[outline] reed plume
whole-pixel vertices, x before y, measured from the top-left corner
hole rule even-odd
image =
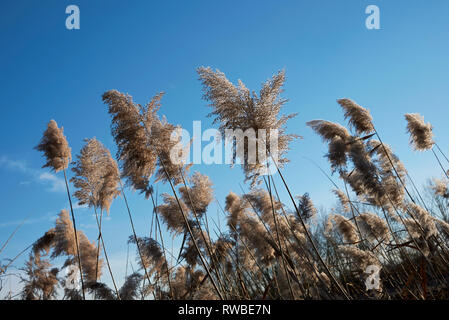
[[[63,133],[63,127],[58,128],[57,124],[55,120],[50,120],[40,142],[35,149],[43,152],[47,162],[44,164],[43,168],[48,167],[53,171],[58,172],[62,170],[67,169],[71,159],[71,150],[65,137]]]
[[[148,142],[148,138],[144,127],[141,123],[141,116],[139,106],[134,103],[131,96],[119,92],[115,90],[111,90],[103,93],[103,100],[109,107],[109,113],[112,117],[111,132],[115,140],[117,147],[117,159],[121,161],[122,167],[122,175],[135,189],[145,193],[150,192],[149,181],[156,169],[157,155],[156,151]],[[158,107],[155,103],[153,110],[149,110],[145,118],[147,122],[151,119],[150,115],[154,113]]]
[[[348,258],[354,262],[354,264],[359,271],[359,272],[364,273],[366,269],[369,265],[381,266],[380,262],[374,254],[370,251],[361,250],[355,246],[345,246],[343,245],[338,247],[339,251],[343,254]]]
[[[168,265],[161,248],[158,242],[154,239],[145,237],[146,238],[138,238],[139,244],[142,251],[143,256],[142,260],[138,259],[138,263],[142,265],[140,266],[147,269],[150,275],[156,274],[160,277],[165,275],[168,269]],[[132,235],[129,239],[130,242],[135,242],[134,238]]]
[[[179,205],[175,198],[175,197],[168,194],[162,194],[163,201],[164,203],[160,205],[156,208],[157,212],[160,213],[168,228],[168,229],[176,234],[182,233],[186,229],[185,222],[183,216],[179,207],[180,204],[182,209],[185,213],[189,212],[187,205],[179,198]]]
[[[359,237],[357,233],[355,224],[353,222],[338,214],[333,214],[328,217],[326,225],[327,225],[327,232],[332,231],[335,227],[343,237],[346,242],[353,244],[359,242]]]
[[[127,277],[119,292],[122,300],[134,300],[138,297],[139,291],[139,287],[142,280],[142,276],[141,275],[137,273],[133,273]]]
[[[75,259],[77,252],[76,244],[74,240],[74,229],[68,213],[66,210],[62,210],[58,216],[54,230],[54,244],[52,257],[56,257],[65,255],[70,256],[66,262],[67,265],[75,265]],[[90,242],[83,231],[78,231],[79,247],[83,276],[89,281],[96,282],[101,275],[101,268],[103,261],[101,258],[99,261],[98,274],[97,271],[97,248],[94,242]]]
[[[424,151],[432,148],[434,144],[433,138],[432,125],[424,122],[424,117],[416,113],[411,114],[405,114],[405,118],[407,122],[407,130],[410,135],[410,142],[414,149],[420,151]]]
[[[71,150],[65,137],[63,134],[63,128],[59,129],[55,120],[51,120],[48,124],[46,129],[40,142],[35,148],[36,149],[43,152],[47,162],[43,167],[47,167],[56,172],[63,171],[66,188],[71,211],[71,216],[73,224],[74,238],[76,246],[76,254],[78,261],[78,266],[80,270],[82,268],[76,224],[75,217],[73,210],[72,204],[66,172],[71,158]],[[83,274],[81,270],[80,275],[82,287],[82,297],[85,298]]]
[[[86,144],[81,150],[72,168],[75,176],[70,180],[78,190],[73,194],[79,201],[79,205],[87,205],[90,207],[95,207],[108,212],[113,199],[117,197],[120,193],[118,189],[118,181],[120,176],[117,164],[111,156],[109,151],[96,138],[85,140]]]
[[[171,152],[177,143],[171,136],[176,127],[167,122],[165,118],[159,119],[157,113],[163,93],[159,93],[145,106],[133,102],[132,97],[111,89],[103,94],[103,101],[109,106],[109,113],[112,117],[111,131],[117,146],[117,157],[122,163],[122,176],[126,178],[130,185],[145,194],[147,199],[150,195],[152,188],[150,182],[151,177],[156,174],[155,181],[164,181],[168,180],[167,172],[175,184],[181,183],[181,173],[186,173],[190,166],[183,163],[175,163],[171,156]],[[180,148],[181,157],[185,152],[185,148]]]
[[[435,221],[429,213],[425,209],[418,205],[414,203],[410,203],[406,205],[407,213],[414,219],[409,221],[409,227],[411,227],[411,235],[417,238],[424,237],[426,240],[433,236],[437,235],[438,231],[435,224]]]
[[[323,140],[328,143],[328,152],[326,156],[331,164],[333,171],[346,166],[347,162],[347,154],[349,150],[350,146],[350,141],[352,141],[352,137],[347,129],[339,124],[328,121],[322,120],[314,120],[307,122],[307,125],[313,129],[316,133],[320,135]]]
[[[315,217],[317,212],[317,210],[314,205],[308,193],[306,193],[302,196],[298,196],[298,208],[303,217],[304,220],[309,221]]]
[[[447,199],[449,199],[449,192],[447,184],[442,180],[440,179],[438,179],[434,178],[431,187],[435,194]]]
[[[337,197],[345,213],[349,213],[351,209],[350,208],[350,201],[347,195],[342,191],[338,189],[334,189],[333,192]]]
[[[28,279],[21,279],[24,285],[21,291],[21,297],[25,300],[47,300],[55,298],[57,294],[57,290],[58,280],[57,276],[59,271],[58,268],[51,268],[51,265],[48,260],[42,260],[38,254],[30,254],[29,259],[26,261],[24,271]]]
[[[350,99],[346,98],[338,99],[337,101],[345,112],[344,113],[345,119],[349,119],[349,123],[355,130],[357,134],[368,134],[374,130],[372,122],[372,118],[370,114],[369,110],[362,107]]]
[[[285,80],[285,75],[284,71],[279,72],[263,84],[258,94],[252,92],[239,80],[236,86],[226,78],[225,74],[217,70],[213,71],[210,67],[201,67],[196,70],[203,85],[204,99],[209,101],[213,111],[208,115],[214,117],[214,123],[220,123],[219,128],[225,138],[227,130],[235,130],[240,129],[245,132],[248,129],[253,129],[258,135],[258,130],[262,129],[266,130],[266,136],[265,140],[267,154],[276,153],[277,157],[277,164],[281,166],[289,161],[285,156],[289,148],[289,143],[299,136],[292,134],[287,134],[285,126],[288,120],[296,116],[296,114],[280,115],[280,111],[287,100],[280,98]],[[244,154],[243,165],[246,181],[250,181],[254,186],[260,176],[260,171],[267,165],[263,162],[259,161],[255,164],[251,164],[247,162],[248,152],[248,144],[245,144],[242,154]],[[277,145],[277,150],[270,150],[270,136],[272,130],[278,130]]]
[[[209,177],[198,172],[195,172],[191,178],[190,178],[192,186],[188,188],[184,186],[180,187],[179,190],[181,194],[182,199],[189,209],[190,210],[200,217],[205,214],[208,207],[214,198],[213,195],[212,183],[209,178]]]
[[[381,218],[377,215],[372,213],[366,212],[368,213],[362,213],[356,217],[359,226],[365,236],[366,239],[370,241],[382,241],[390,239],[390,235],[388,226],[385,220]]]

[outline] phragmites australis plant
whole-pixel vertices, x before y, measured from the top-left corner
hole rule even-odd
[[[326,144],[324,156],[329,165],[329,175],[321,169],[330,183],[337,203],[328,211],[318,205],[316,194],[304,191],[294,195],[286,180],[297,178],[284,173],[284,167],[289,161],[287,153],[296,135],[287,133],[287,121],[296,115],[284,115],[280,112],[287,101],[281,97],[285,80],[285,72],[279,72],[263,84],[258,93],[252,92],[240,81],[235,85],[220,71],[202,67],[197,70],[203,89],[204,99],[210,103],[212,117],[224,139],[231,132],[253,130],[257,134],[253,138],[263,142],[267,157],[273,156],[275,163],[249,162],[249,143],[234,143],[234,164],[241,155],[245,183],[240,192],[230,191],[221,202],[214,193],[220,184],[198,171],[191,173],[186,157],[190,144],[180,147],[179,128],[160,115],[162,93],[157,94],[145,105],[136,104],[130,96],[115,90],[106,91],[102,97],[111,118],[111,133],[116,145],[115,160],[104,145],[95,138],[86,140],[75,160],[71,163],[71,150],[65,136],[54,120],[50,121],[37,148],[46,158],[45,167],[64,174],[71,211],[62,210],[51,228],[23,252],[30,251],[22,271],[21,299],[90,299],[113,300],[168,299],[447,299],[449,290],[449,175],[446,167],[449,161],[434,139],[433,127],[418,114],[405,114],[406,126],[412,148],[420,151],[431,150],[444,176],[430,181],[421,191],[413,180],[414,172],[408,171],[391,146],[383,141],[369,109],[348,98],[338,99],[336,104],[343,114],[346,125],[320,119],[306,123]],[[137,263],[134,268],[127,255],[125,276],[120,279],[108,256],[102,225],[103,213],[116,210],[112,203],[122,197],[132,232],[127,248],[135,246]],[[137,233],[126,189],[138,190],[147,199],[150,227],[146,234]],[[87,210],[92,210],[97,221],[98,237],[92,242],[76,225],[71,195]],[[6,264],[0,260],[0,293],[2,288],[2,278],[14,260]],[[371,287],[367,281],[372,270],[377,270],[380,281]],[[277,176],[262,174],[268,165],[275,165]],[[102,278],[106,265],[113,285]],[[277,152],[269,142],[274,135],[277,140]],[[79,277],[81,287],[70,284]],[[267,130],[265,137],[259,135],[259,129]],[[171,249],[166,240],[173,238]],[[70,193],[69,180],[75,189]],[[73,175],[67,180],[67,170]],[[279,180],[285,188],[279,189]]]

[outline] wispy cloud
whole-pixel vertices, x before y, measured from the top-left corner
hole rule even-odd
[[[57,217],[57,213],[56,215],[55,212],[47,212],[47,213],[39,217],[35,218],[29,218],[29,217],[19,220],[13,220],[0,223],[0,228],[7,227],[16,226],[22,224],[33,224],[45,221],[55,221]]]
[[[85,224],[81,223],[80,226],[80,228],[84,230],[89,229],[98,229],[98,226],[95,224]]]
[[[26,185],[30,185],[33,181],[42,184],[46,186],[45,190],[51,192],[65,192],[65,184],[63,179],[49,172],[46,172],[42,170],[38,170],[31,167],[25,162],[27,161],[12,159],[4,155],[0,157],[0,167],[9,170],[21,173],[31,178],[32,181],[26,180],[19,183],[19,185],[25,186]]]
[[[48,212],[38,217],[34,213],[29,215],[27,218],[12,220],[3,222],[0,222],[0,228],[4,227],[8,227],[15,226],[22,224],[32,224],[41,222],[48,221],[54,222],[57,218],[59,213],[63,209],[70,211],[70,206],[68,202],[63,205],[61,209]],[[85,210],[89,209],[87,205],[78,205],[77,203],[73,203],[73,210]],[[92,219],[96,219],[94,215],[92,215]],[[85,225],[89,228],[91,228],[91,225]],[[93,223],[92,225],[96,227]],[[33,217],[36,216],[36,218]],[[25,223],[24,220],[25,219]]]
[[[27,165],[25,161],[19,160],[12,160],[5,156],[1,156],[0,159],[0,166],[11,170],[23,172],[21,173],[29,173],[30,169]]]
[[[42,173],[38,176],[39,181],[49,186],[49,188],[47,188],[48,191],[53,192],[65,192],[66,190],[65,183],[62,179],[57,177],[56,175],[46,172]]]

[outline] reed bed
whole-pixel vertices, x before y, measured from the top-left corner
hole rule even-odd
[[[222,72],[202,67],[197,71],[204,90],[204,99],[210,103],[212,117],[224,136],[226,129],[278,129],[278,159],[274,164],[278,173],[277,177],[260,175],[263,164],[245,164],[241,166],[250,190],[239,193],[230,192],[225,199],[215,199],[211,178],[199,172],[190,173],[191,165],[173,162],[169,154],[175,143],[170,138],[172,131],[178,128],[159,115],[163,93],[156,94],[147,105],[136,104],[130,96],[115,90],[105,92],[102,97],[111,119],[111,133],[118,148],[114,158],[104,145],[94,138],[87,139],[75,161],[71,162],[71,150],[62,130],[54,120],[50,121],[37,150],[43,152],[46,162],[44,166],[64,174],[71,211],[61,211],[53,227],[22,253],[28,252],[29,256],[23,268],[21,299],[91,299],[114,300],[149,299],[409,299],[447,299],[449,278],[449,173],[446,169],[449,161],[434,139],[431,126],[420,114],[406,114],[404,125],[410,136],[410,145],[414,150],[433,153],[436,166],[442,169],[442,178],[432,180],[421,190],[417,188],[402,162],[378,132],[368,109],[347,98],[336,100],[347,122],[347,126],[324,120],[313,120],[306,123],[328,146],[327,157],[337,205],[313,227],[318,211],[308,193],[296,196],[287,183],[293,178],[283,176],[283,168],[291,159],[286,158],[290,143],[299,136],[286,133],[286,123],[296,114],[284,115],[280,113],[286,101],[280,97],[285,79],[285,72],[279,72],[264,83],[258,94],[251,91],[241,82],[236,85],[230,82]],[[128,275],[122,287],[118,287],[108,257],[108,249],[102,235],[102,220],[114,200],[125,202],[132,232],[128,243],[136,249],[139,269]],[[151,233],[138,236],[134,227],[133,216],[126,194],[130,189],[137,190],[146,198],[152,215]],[[71,198],[89,207],[97,217],[98,237],[92,242],[77,226]],[[163,237],[168,232],[182,240],[179,256],[173,258]],[[208,208],[212,202],[217,202],[226,226],[219,229],[208,216]],[[379,286],[370,286],[368,270],[379,270]],[[170,191],[159,196],[153,192],[157,183],[164,183]],[[112,280],[112,288],[102,282],[101,278],[106,269]],[[0,265],[0,281],[9,272],[10,264]],[[79,274],[80,288],[71,286],[74,275],[66,270]],[[53,260],[62,256],[65,260],[62,267],[56,267]],[[279,190],[288,193],[288,198],[280,199]],[[267,157],[273,152],[267,142]],[[68,181],[67,174],[69,168],[73,177]],[[249,151],[244,145],[243,155]]]

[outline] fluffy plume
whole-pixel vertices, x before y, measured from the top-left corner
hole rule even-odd
[[[365,144],[360,140],[355,140],[350,145],[349,157],[354,165],[354,169],[348,174],[342,172],[342,177],[349,183],[358,196],[362,195],[372,202],[377,204],[379,199],[385,196],[385,192],[379,180],[378,170],[376,166],[373,162],[370,154],[366,148]]]
[[[412,114],[404,114],[407,122],[407,130],[410,134],[410,142],[414,148],[416,150],[420,151],[424,151],[432,148],[434,143],[433,136],[432,127],[430,123],[425,123],[424,118],[419,114],[416,113]]]
[[[24,270],[28,278],[21,280],[25,283],[21,293],[23,299],[30,300],[42,299],[47,300],[56,297],[56,292],[58,281],[57,275],[59,271],[58,268],[51,268],[50,261],[41,257],[48,255],[54,243],[54,235],[55,237],[54,229],[50,229],[40,238],[33,244],[31,253],[28,260],[25,264]]]
[[[155,172],[156,174],[156,181],[166,181],[167,177],[165,169],[175,184],[182,182],[180,169],[184,175],[190,166],[184,166],[184,162],[176,163],[173,161],[170,153],[178,142],[171,139],[171,134],[177,127],[170,124],[163,118],[162,120],[158,118],[157,113],[160,107],[160,103],[163,93],[157,95],[145,106],[134,103],[131,96],[122,94],[114,89],[103,94],[103,100],[109,107],[109,112],[112,117],[111,130],[118,148],[117,157],[122,161],[122,174],[134,188],[144,193],[147,199],[152,191],[149,180]],[[180,149],[181,156],[185,156],[185,148]],[[157,164],[159,167],[156,172]]]
[[[306,193],[302,196],[298,196],[298,208],[304,220],[309,221],[309,220],[314,218],[317,212],[317,210],[314,205],[308,193]]]
[[[29,260],[25,263],[25,268],[23,269],[28,279],[23,279],[24,285],[21,292],[22,298],[26,300],[36,300],[40,299],[44,300],[48,300],[56,297],[56,291],[58,283],[58,269],[54,268],[50,269],[51,265],[48,260],[41,260],[39,256],[30,254]]]
[[[86,284],[87,289],[88,289],[91,294],[94,294],[97,299],[106,300],[116,300],[116,298],[113,292],[106,284],[99,282],[91,282]]]
[[[43,134],[43,136],[38,146],[36,146],[36,150],[44,152],[47,162],[43,167],[48,167],[57,172],[62,170],[67,169],[71,159],[71,150],[65,137],[63,133],[63,127],[58,128],[56,121],[52,120],[48,123],[47,128]]]
[[[353,222],[340,215],[336,214],[331,214],[333,215],[329,215],[326,225],[327,225],[326,231],[329,232],[332,228],[333,223],[339,232],[343,237],[345,241],[351,243],[355,243],[359,242],[359,238],[356,231],[356,227]]]
[[[34,243],[32,249],[33,249],[33,253],[36,257],[40,258],[42,255],[46,255],[48,254],[55,243],[55,229],[53,228],[49,230],[46,233]]]
[[[187,277],[188,277],[186,268],[182,266],[181,266],[176,269],[176,271],[174,274],[174,278],[172,281],[172,289],[173,295],[176,300],[185,298],[185,297],[188,292],[186,288]]]
[[[137,273],[133,273],[127,277],[123,285],[120,289],[119,291],[120,297],[122,300],[134,300],[138,297],[138,293],[140,282],[141,284],[142,277],[141,275]]]
[[[342,205],[344,212],[349,213],[350,211],[350,201],[346,194],[342,191],[338,189],[334,189],[333,192],[338,198],[341,205]]]
[[[33,244],[32,253],[26,265],[25,271],[29,278],[25,280],[25,285],[22,294],[24,299],[49,299],[55,297],[58,280],[57,276],[59,271],[57,268],[50,269],[51,265],[48,260],[41,259],[42,256],[47,255],[53,249],[52,253],[50,257],[54,258],[62,256],[69,256],[62,268],[66,268],[70,266],[78,268],[76,257],[76,246],[73,225],[66,210],[62,210],[57,219],[55,227],[49,230]],[[96,283],[96,255],[97,249],[94,243],[90,242],[82,231],[78,230],[79,247],[80,251],[81,265],[84,277],[88,283]],[[81,297],[77,291],[65,288],[65,294],[72,299],[80,299]],[[99,267],[98,278],[101,274],[102,260],[99,260]]]
[[[402,203],[405,195],[405,191],[401,183],[397,179],[397,175],[401,181],[406,182],[407,172],[404,165],[387,144],[372,139],[368,144],[372,147],[370,154],[372,155],[376,155],[374,162],[379,169],[378,172],[384,192],[388,196],[377,198],[378,204],[388,202],[393,202],[396,206]]]
[[[368,240],[373,241],[381,241],[390,239],[389,233],[389,229],[387,224],[385,220],[376,215],[372,213],[363,213],[356,217],[358,224],[362,232]]]
[[[442,232],[446,237],[449,237],[449,223],[446,222],[442,220],[435,218],[434,219],[434,220]]]
[[[122,174],[134,188],[145,193],[149,191],[149,181],[156,168],[157,155],[156,150],[149,145],[145,128],[141,123],[141,115],[139,111],[139,106],[133,103],[131,96],[122,94],[114,89],[103,94],[103,101],[109,106],[109,112],[112,117],[111,131],[117,146],[117,157],[122,163]],[[153,110],[148,110],[146,118],[151,119],[150,115],[157,110],[158,107],[155,103]]]
[[[52,257],[56,257],[64,255],[70,256],[65,265],[73,265],[77,268],[76,255],[76,244],[73,226],[68,213],[66,210],[62,210],[57,219],[54,231],[54,245]],[[84,277],[89,281],[96,282],[101,275],[101,270],[103,261],[101,258],[98,263],[98,274],[96,273],[97,253],[97,248],[94,242],[90,242],[83,232],[81,230],[77,230],[77,234],[79,243],[79,248],[81,261],[81,265]]]
[[[408,214],[412,216],[415,219],[408,219],[406,223],[410,233],[414,238],[424,237],[426,240],[433,236],[437,235],[438,233],[433,217],[424,209],[418,205],[414,203],[409,203],[405,208]]]
[[[243,215],[245,211],[249,206],[249,204],[241,199],[238,195],[232,192],[230,192],[226,198],[226,203],[225,210],[230,213],[227,219],[227,223],[230,228],[231,232],[234,232],[234,228],[237,229],[238,224]]]
[[[247,201],[249,206],[254,210],[259,213],[259,215],[265,223],[269,225],[269,227],[274,229],[275,225],[274,224],[273,213],[273,209],[276,215],[278,211],[279,211],[282,205],[273,198],[266,190],[260,189],[253,189],[250,193],[243,195],[244,201]]]
[[[354,262],[354,266],[360,270],[363,274],[366,269],[369,265],[375,265],[380,267],[380,263],[376,256],[370,251],[365,251],[361,250],[354,246],[343,246],[343,245],[338,247],[339,251],[350,259]]]
[[[213,194],[212,183],[209,178],[209,177],[198,172],[195,172],[191,178],[191,182],[192,186],[187,189],[187,188],[183,186],[179,188],[182,198],[184,202],[191,211],[196,213],[200,217],[206,213],[207,208],[213,199]]]
[[[376,162],[382,170],[384,172],[388,173],[393,172],[393,166],[396,171],[401,179],[405,179],[407,172],[404,165],[400,160],[393,152],[390,146],[384,143],[382,143],[376,140],[370,140],[368,144],[372,147],[371,154],[377,155]]]
[[[318,134],[322,137],[323,140],[327,142],[331,141],[334,137],[338,136],[345,141],[350,140],[351,136],[348,130],[344,127],[336,123],[324,120],[315,120],[305,123],[310,127]]]
[[[349,149],[349,144],[339,136],[335,136],[329,143],[328,148],[329,148],[328,152],[326,156],[331,164],[332,171],[335,172],[339,168],[346,166],[347,162],[347,153]]]
[[[185,221],[182,214],[175,197],[168,194],[162,194],[164,204],[158,206],[156,209],[161,215],[163,219],[167,225],[169,230],[173,231],[176,234],[183,232],[185,228]],[[187,216],[189,210],[185,203],[179,198],[179,202],[183,211]]]
[[[284,156],[289,149],[289,143],[298,136],[286,133],[285,128],[286,122],[296,114],[284,115],[280,115],[281,108],[287,101],[279,97],[285,80],[285,76],[284,72],[279,72],[263,84],[259,94],[251,92],[240,80],[238,86],[234,85],[226,78],[225,74],[217,70],[215,72],[210,68],[201,67],[197,70],[203,85],[204,98],[212,103],[209,105],[214,109],[209,115],[215,117],[214,123],[220,123],[220,130],[224,136],[227,129],[233,130],[240,129],[244,131],[251,128],[257,133],[260,128],[266,130],[266,149],[268,153],[273,153],[277,151],[278,163],[280,166],[289,160]],[[245,160],[243,168],[245,173],[246,179],[255,184],[260,175],[260,171],[264,169],[266,165],[260,161],[255,165],[251,165]],[[277,150],[270,150],[270,138],[271,130],[278,130],[277,145]],[[247,144],[245,144],[244,157],[246,158],[248,153]]]
[[[192,236],[189,234],[187,234],[187,238],[186,245],[182,253],[182,257],[186,260],[187,264],[193,269],[199,261],[199,255],[198,250],[196,250]],[[192,230],[193,236],[200,250],[203,250],[210,246],[210,240],[207,233],[199,227],[195,221],[189,221],[189,226],[190,224]]]
[[[138,238],[139,246],[141,249],[142,255],[142,259],[138,258],[138,262],[143,268],[147,269],[150,275],[157,273],[161,276],[165,276],[167,271],[167,263],[165,260],[164,255],[160,246],[158,242],[154,239],[145,237],[146,238]],[[135,239],[132,235],[129,239],[129,241],[135,243]],[[143,259],[144,266],[141,264]]]
[[[227,225],[231,227],[231,235],[243,237],[250,248],[256,251],[257,255],[266,263],[270,263],[274,258],[274,250],[269,238],[270,238],[266,228],[261,220],[274,230],[273,209],[269,193],[264,190],[256,189],[240,197],[231,191],[227,197],[225,210],[229,212]],[[282,204],[273,200],[274,209],[276,213]],[[256,212],[259,213],[260,219],[257,215]]]
[[[329,150],[326,156],[331,164],[333,171],[337,170],[339,168],[346,166],[347,158],[347,153],[349,150],[349,144],[352,138],[348,130],[344,127],[338,124],[329,121],[321,120],[314,120],[306,123],[307,125],[313,129],[316,133],[320,135],[325,142],[328,142],[328,146]]]
[[[447,199],[449,198],[449,192],[447,184],[442,180],[441,179],[437,179],[435,178],[432,183],[431,186],[431,188],[434,192],[437,195]]]
[[[155,181],[167,181],[167,172],[172,181],[176,185],[182,182],[182,178],[185,177],[192,164],[186,164],[186,158],[190,145],[182,146],[179,144],[181,136],[178,134],[178,140],[172,139],[171,136],[174,131],[179,133],[181,128],[178,125],[177,127],[167,122],[165,118],[161,120],[154,118],[151,128],[151,133],[150,142],[152,146],[158,153],[158,168]],[[177,151],[175,156],[173,153]],[[174,155],[177,159],[173,159]]]
[[[222,236],[223,237],[220,237],[213,243],[212,248],[214,258],[213,265],[214,267],[216,263],[220,263],[224,261],[232,248],[234,244],[231,240]]]
[[[112,200],[119,195],[118,184],[120,177],[118,167],[115,161],[111,156],[109,151],[97,140],[94,138],[86,141],[85,145],[81,150],[80,154],[72,169],[75,175],[71,180],[76,188],[79,188],[74,194],[79,201],[80,205],[86,204],[109,211]]]
[[[275,251],[269,240],[269,236],[267,233],[267,231],[260,220],[253,214],[248,214],[243,216],[239,224],[240,230],[241,231],[240,236],[244,237],[249,247],[256,251],[256,257],[260,258],[263,263],[270,264],[272,263],[275,257]]]
[[[349,119],[349,123],[355,130],[359,134],[368,134],[374,130],[372,122],[372,118],[368,110],[360,106],[350,99],[345,98],[337,100],[337,101],[344,110],[345,119]]]

